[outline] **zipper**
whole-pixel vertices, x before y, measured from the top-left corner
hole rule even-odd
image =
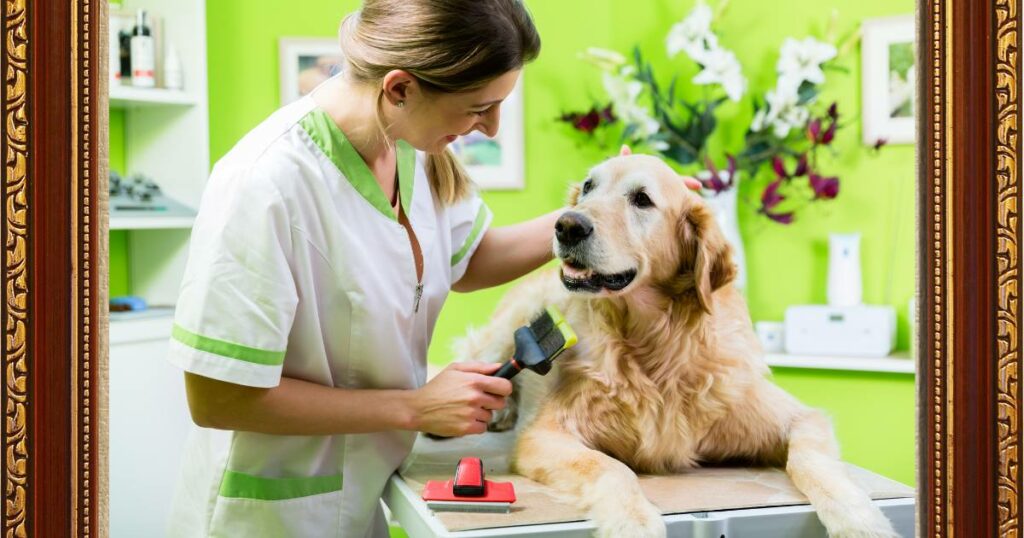
[[[418,309],[420,304],[420,300],[422,295],[423,287],[423,283],[418,283],[415,290],[414,309],[414,313],[418,313]]]

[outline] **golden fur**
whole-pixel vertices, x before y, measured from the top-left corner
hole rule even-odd
[[[661,161],[648,155],[614,157],[591,170],[591,191],[582,197],[580,184],[570,190],[570,209],[594,224],[586,252],[592,271],[636,269],[635,279],[621,291],[569,292],[558,271],[538,273],[506,295],[490,325],[469,334],[458,346],[461,359],[500,361],[511,355],[513,331],[537,316],[548,303],[558,306],[579,336],[579,344],[564,353],[546,378],[529,373],[516,377],[517,388],[509,407],[496,413],[490,429],[521,428],[515,453],[515,471],[576,497],[596,522],[600,537],[663,537],[666,531],[658,510],[642,494],[635,473],[674,473],[705,462],[738,461],[784,466],[795,484],[811,501],[832,537],[897,537],[886,518],[845,474],[829,420],[772,384],[743,299],[730,283],[735,276],[729,247],[702,198],[684,187],[682,179]],[[638,208],[631,201],[639,189],[647,195],[655,207]]]

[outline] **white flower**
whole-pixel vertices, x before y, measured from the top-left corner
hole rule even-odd
[[[704,65],[704,70],[694,77],[693,83],[702,85],[713,84],[721,84],[729,98],[734,101],[739,101],[746,90],[747,81],[743,76],[740,65],[734,53],[723,49],[715,49],[707,54],[707,61]]]
[[[635,126],[634,139],[645,140],[650,136],[658,132],[660,128],[660,124],[650,116],[646,108],[637,103],[637,99],[643,90],[643,84],[637,81],[630,80],[604,72],[603,79],[604,87],[612,102],[614,112],[625,124]]]
[[[603,70],[613,72],[617,70],[627,62],[626,57],[615,51],[594,47],[590,47],[580,54],[580,58],[594,65]]]
[[[630,106],[635,105],[637,99],[643,89],[643,84],[638,81],[631,81],[619,76],[608,73],[604,73],[602,78],[605,89],[611,100],[616,110]]]
[[[684,51],[695,61],[703,64],[703,59],[707,51],[716,49],[718,45],[717,37],[709,30],[713,15],[711,8],[701,0],[684,20],[672,26],[666,40],[667,53],[670,58],[676,56],[679,52]]]
[[[808,109],[798,104],[797,92],[789,91],[788,87],[782,85],[766,93],[766,106],[758,110],[751,123],[751,128],[755,133],[771,126],[776,137],[785,138],[793,128],[801,128],[808,120],[810,113]]]
[[[808,37],[800,41],[787,37],[782,46],[777,67],[778,72],[792,80],[796,80],[797,86],[805,80],[819,85],[826,79],[820,65],[837,56],[837,51],[834,45],[818,41],[812,37]]]

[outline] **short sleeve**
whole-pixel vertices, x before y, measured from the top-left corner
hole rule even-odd
[[[189,372],[227,382],[258,387],[273,387],[279,383],[285,356],[286,345],[298,302],[298,296],[291,269],[291,226],[284,201],[264,170],[259,172],[253,166],[230,172],[215,169],[205,191],[192,232],[188,257],[176,307],[168,358],[174,364]]]
[[[463,277],[470,261],[492,220],[492,213],[475,191],[470,196],[448,207],[449,219],[451,227],[451,236],[452,254],[450,259],[451,267],[451,284],[456,283]]]

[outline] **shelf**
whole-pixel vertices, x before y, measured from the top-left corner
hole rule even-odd
[[[196,104],[196,99],[192,96],[183,91],[158,88],[137,88],[129,86],[110,86],[110,106],[117,108],[156,106],[192,106]]]
[[[194,217],[186,216],[167,217],[153,216],[127,217],[129,216],[111,216],[110,221],[110,230],[154,229],[186,229],[191,228],[194,222]]]
[[[174,315],[174,307],[152,307],[148,310],[137,312],[110,312],[109,317],[110,321],[109,344],[114,345],[157,340],[165,340],[170,338]]]
[[[774,367],[860,371],[915,374],[915,361],[905,353],[899,353],[885,357],[878,358],[864,357],[848,357],[832,356],[773,354],[765,354],[765,359],[768,365]]]

